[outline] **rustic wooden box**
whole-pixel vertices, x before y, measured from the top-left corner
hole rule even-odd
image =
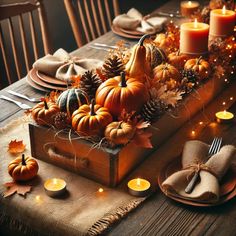
[[[153,149],[146,149],[138,147],[131,143],[122,148],[109,149],[93,148],[89,142],[81,140],[73,136],[71,141],[69,141],[67,133],[57,133],[57,131],[46,127],[39,126],[35,124],[29,124],[32,157],[34,157],[72,171],[106,185],[111,186],[115,186],[133,169],[145,158],[152,152],[171,135],[175,132],[188,120],[195,114],[205,107],[224,87],[224,81],[212,79],[209,80],[194,92],[183,100],[182,104],[175,109],[175,118],[169,114],[164,115],[150,128],[153,133],[152,139]]]

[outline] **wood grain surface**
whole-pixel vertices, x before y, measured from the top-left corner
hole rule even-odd
[[[210,208],[202,208],[187,206],[181,204],[167,198],[159,190],[154,194],[148,200],[118,224],[110,229],[108,235],[116,236],[129,235],[143,235],[147,236],[158,235],[207,235],[228,236],[235,235],[236,229],[235,218],[236,220],[236,197],[223,205]],[[215,123],[208,121],[207,125],[202,128],[198,131],[197,138],[206,142],[210,142],[213,136],[219,136],[223,137],[224,143],[236,145],[236,125],[235,121],[229,124],[218,125],[214,128]],[[1,109],[0,116],[0,128],[9,122],[9,121],[22,115],[24,111],[20,109],[15,105],[6,101],[0,100],[0,105]],[[43,96],[44,93],[35,90],[26,83],[25,78],[0,91],[0,93],[12,97],[5,91],[9,89],[23,93],[32,96]],[[84,57],[103,59],[107,53],[107,51],[92,49],[86,45],[72,53]],[[199,114],[190,122],[186,125],[186,129],[179,132],[185,132],[198,121],[204,117],[207,112],[212,113],[214,106],[222,102],[221,95],[214,101],[200,114]],[[109,32],[90,43],[97,42],[113,45],[117,41],[123,39],[110,32]],[[167,143],[182,142],[180,133],[175,136],[173,137],[163,145],[163,148],[170,148]],[[177,1],[171,1],[163,6],[161,10],[169,10],[180,3]],[[236,114],[236,103],[229,109]],[[22,101],[30,105],[35,105],[18,98],[16,99]],[[173,145],[171,148],[176,149]],[[132,43],[136,41],[128,41]],[[226,94],[225,97],[230,96]]]

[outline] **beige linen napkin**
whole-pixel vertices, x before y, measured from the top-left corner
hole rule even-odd
[[[176,172],[170,176],[163,182],[162,186],[166,192],[167,195],[170,195],[199,202],[213,203],[219,201],[219,188],[220,190],[219,182],[226,172],[231,164],[236,153],[236,150],[234,146],[230,145],[223,146],[219,152],[211,157],[208,161],[207,158],[209,146],[206,144],[200,141],[195,140],[186,142],[183,150],[182,161],[182,170]],[[185,189],[189,182],[194,171],[194,170],[198,166],[201,168],[199,173],[200,177],[200,180],[190,194],[185,193]]]
[[[114,25],[124,29],[132,30],[136,30],[141,32],[144,33],[152,34],[161,31],[163,28],[163,24],[166,22],[167,18],[163,17],[155,17],[145,18],[139,11],[134,8],[131,8],[126,14],[118,15],[118,16],[114,18],[113,23]]]
[[[56,78],[67,82],[71,82],[71,76],[76,75],[82,74],[86,71],[95,69],[101,66],[102,65],[102,61],[95,59],[84,59],[76,57],[73,57],[68,53],[64,50],[60,48],[52,55],[49,54],[39,59],[33,64],[33,68],[41,72]]]

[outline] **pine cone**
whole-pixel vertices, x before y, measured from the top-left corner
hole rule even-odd
[[[68,127],[69,127],[70,120],[66,112],[59,112],[55,115],[54,120],[54,125],[56,128],[62,130],[60,129],[64,129]]]
[[[166,104],[162,101],[158,99],[152,99],[145,103],[142,109],[140,114],[142,118],[146,121],[152,122],[158,119],[164,113],[167,108]]]
[[[91,101],[95,96],[97,89],[100,85],[102,82],[102,80],[95,74],[91,71],[86,71],[82,76],[80,80],[80,89],[82,89],[88,96]]]
[[[207,6],[203,8],[201,12],[202,21],[205,23],[208,23],[209,25],[210,17],[210,11],[211,11],[209,7]]]
[[[198,74],[191,69],[187,70],[183,70],[182,73],[182,78],[180,87],[185,93],[186,94],[190,93],[194,87],[198,84],[198,78],[199,80]]]
[[[103,65],[103,69],[102,71],[104,75],[108,78],[111,78],[120,75],[120,74],[125,68],[125,67],[122,61],[117,55],[113,55],[113,56],[106,59]]]

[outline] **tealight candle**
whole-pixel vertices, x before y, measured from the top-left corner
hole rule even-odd
[[[235,22],[236,18],[236,14],[234,11],[230,10],[226,10],[225,6],[221,9],[215,9],[210,12],[210,39],[214,39],[216,37],[226,37],[232,35],[234,30]]]
[[[199,55],[206,54],[208,51],[208,43],[209,29],[209,25],[204,23],[199,23],[195,18],[194,22],[183,23],[180,28],[180,53],[194,55]]]
[[[193,15],[199,8],[199,3],[195,1],[182,1],[180,6],[181,8],[181,13],[182,15],[187,17]]]
[[[215,114],[216,118],[218,123],[227,123],[233,120],[234,116],[234,114],[228,111],[224,110],[225,111],[220,111]]]
[[[128,186],[129,192],[131,195],[139,197],[143,197],[147,195],[148,195],[148,194],[150,190],[151,185],[150,182],[144,179],[138,178],[134,179],[133,179],[128,182]]]
[[[44,186],[45,192],[46,192],[48,196],[53,197],[57,197],[65,193],[66,189],[66,183],[63,179],[55,178],[51,178],[53,179],[49,179],[45,181]]]

